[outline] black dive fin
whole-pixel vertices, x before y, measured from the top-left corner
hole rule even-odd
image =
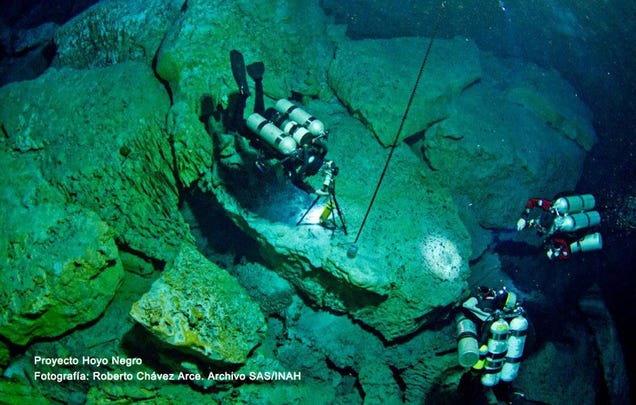
[[[231,50],[230,53],[231,66],[233,75],[236,82],[239,88],[239,93],[247,97],[250,94],[245,72],[245,65],[243,56],[240,52],[235,50]]]
[[[254,62],[247,66],[247,72],[251,78],[255,81],[258,81],[262,80],[264,73],[264,66],[263,62]]]
[[[254,80],[255,84],[255,91],[254,112],[264,115],[265,111],[264,102],[263,87],[262,80],[264,72],[264,66],[263,62],[254,62],[247,66],[247,72],[252,79]]]

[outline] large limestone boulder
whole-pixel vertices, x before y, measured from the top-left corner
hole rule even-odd
[[[496,228],[511,228],[525,201],[531,196],[552,196],[562,190],[573,190],[581,174],[584,157],[596,141],[589,111],[576,95],[575,90],[555,72],[516,62],[505,62],[481,53],[473,43],[464,39],[457,38],[452,40],[437,39],[433,44],[410,111],[400,136],[422,159],[435,178],[450,189],[462,213],[463,218],[470,218],[471,235],[479,237],[479,227]],[[413,54],[423,54],[429,41],[424,38],[396,38],[379,40],[342,41],[329,70],[329,82],[338,96],[355,116],[361,118],[385,146],[393,142],[414,84],[422,57],[414,58]]]
[[[328,158],[333,159],[340,168],[336,189],[337,199],[350,233],[346,236],[342,230],[334,231],[318,226],[318,219],[326,200],[319,201],[298,227],[297,222],[307,210],[313,199],[293,186],[283,177],[277,178],[275,169],[260,177],[250,165],[221,165],[201,187],[208,187],[238,226],[257,242],[270,267],[292,283],[317,304],[337,312],[347,312],[354,318],[376,330],[388,340],[409,334],[434,319],[437,312],[454,304],[462,292],[468,272],[467,259],[470,255],[470,240],[449,194],[435,181],[424,175],[422,166],[414,154],[405,146],[397,148],[389,171],[359,240],[359,253],[354,259],[347,257],[347,252],[362,221],[388,152],[379,145],[371,133],[358,121],[354,119],[336,102],[313,101],[304,107],[317,117],[327,117],[331,129]]]
[[[196,353],[216,362],[233,364],[244,363],[252,349],[262,341],[266,328],[264,317],[258,306],[232,276],[209,261],[192,246],[184,245],[181,251],[167,267],[161,278],[155,282],[149,292],[133,305],[130,313],[133,318],[161,340],[184,351]]]
[[[137,62],[126,62],[106,68],[89,70],[51,69],[36,80],[9,84],[0,90],[0,120],[5,136],[5,148],[38,156],[37,165],[44,178],[62,192],[66,200],[92,210],[114,229],[117,242],[147,257],[163,260],[169,259],[184,239],[190,238],[187,226],[178,211],[178,188],[174,173],[174,164],[172,150],[165,127],[170,100],[166,92],[149,67]]]
[[[0,239],[0,336],[15,344],[24,345],[37,338],[58,336],[76,327],[99,317],[117,290],[122,277],[123,271],[112,229],[93,212],[75,204],[67,204],[62,195],[47,184],[33,163],[25,158],[16,158],[3,150],[0,154],[4,167],[0,180],[0,203],[4,209],[0,221],[3,230]]]
[[[519,95],[516,78],[512,83],[508,77],[514,77],[514,69],[525,71],[525,83],[543,83],[545,72],[538,69],[510,66],[492,59],[483,58],[486,75],[481,82],[464,91],[455,103],[456,112],[444,120],[433,125],[412,146],[428,165],[433,175],[450,188],[463,209],[475,216],[480,225],[489,228],[512,228],[528,197],[536,196],[551,197],[561,191],[574,189],[581,175],[586,148],[571,138],[580,136],[588,142],[595,137],[594,132],[580,130],[588,118],[583,114],[560,115],[561,119],[555,123],[535,111],[536,106],[530,106],[514,97]],[[533,100],[543,100],[542,111],[566,110],[560,103],[548,104],[549,99],[568,99],[569,110],[574,112],[577,107],[583,111],[584,107],[573,93],[562,93],[558,86],[543,86],[533,91]],[[569,134],[569,128],[579,128],[578,132]],[[501,88],[509,85],[512,90],[502,92]]]
[[[392,39],[370,39],[340,42],[334,58],[329,68],[329,84],[353,114],[367,124],[383,145],[388,146],[393,143],[410,96],[430,40],[426,38],[396,38]],[[437,39],[432,47],[408,116],[401,133],[400,140],[426,129],[433,123],[448,117],[452,112],[453,101],[463,90],[481,77],[478,49],[474,43],[464,38],[458,38],[450,40]]]
[[[185,0],[153,0],[142,2],[119,0],[109,0],[98,2],[59,28],[55,33],[55,41],[57,52],[53,62],[54,66],[65,66],[81,69],[107,66],[131,60],[144,61],[149,67],[166,32],[178,16]]]
[[[593,115],[589,108],[581,99],[576,89],[555,70],[542,68],[532,63],[520,64],[516,61],[506,61],[484,56],[482,62],[486,75],[505,86],[505,95],[509,102],[523,106],[529,113],[544,123],[548,127],[558,132],[560,136],[571,140],[588,153],[599,140],[592,125]]]

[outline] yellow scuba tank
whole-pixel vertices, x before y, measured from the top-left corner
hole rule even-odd
[[[326,204],[320,216],[320,224],[325,224],[333,211],[334,205],[333,201],[330,199]]]

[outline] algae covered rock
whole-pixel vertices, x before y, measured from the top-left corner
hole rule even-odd
[[[3,232],[0,238],[0,335],[15,344],[23,345],[39,337],[56,337],[75,327],[98,318],[112,298],[121,280],[123,272],[112,229],[93,212],[74,204],[65,203],[63,197],[46,183],[33,165],[2,152],[2,160],[5,164],[5,170],[0,177],[0,199],[6,213],[1,219]]]
[[[388,146],[392,144],[397,132],[430,40],[426,38],[396,38],[392,39],[369,39],[339,43],[336,54],[329,68],[329,82],[335,93],[342,99],[354,116],[366,123],[383,145]],[[404,125],[400,140],[423,130],[435,122],[445,118],[451,114],[453,101],[464,89],[479,79],[481,75],[478,50],[475,44],[467,39],[457,38],[452,40],[436,39],[432,47],[407,120]]]
[[[130,60],[144,61],[149,67],[166,32],[178,15],[185,0],[153,0],[141,2],[116,0],[107,0],[98,2],[59,28],[55,33],[55,40],[57,51],[54,61],[54,66],[66,66],[76,68],[87,68],[102,67]]]
[[[38,157],[38,167],[44,178],[63,194],[66,200],[94,211],[114,229],[117,242],[148,257],[163,260],[171,258],[182,241],[191,238],[186,225],[178,211],[178,188],[174,173],[172,149],[165,128],[170,99],[150,68],[139,62],[125,62],[105,68],[88,70],[50,69],[36,80],[12,83],[0,89],[0,122],[5,133],[6,148],[21,152],[34,152]]]
[[[133,318],[161,340],[184,351],[197,353],[211,360],[232,364],[243,363],[252,349],[262,341],[266,327],[263,315],[260,310],[234,278],[201,255],[194,247],[184,245],[181,251],[166,268],[162,277],[155,282],[149,292],[133,305],[130,313]]]
[[[53,404],[54,402],[46,398],[38,389],[24,383],[4,379],[0,379],[0,398],[3,403],[10,404],[28,403],[34,405],[46,405]]]
[[[176,102],[170,109],[167,119],[167,130],[171,135],[176,171],[182,184],[189,186],[201,177],[203,173],[212,166],[213,146],[210,138],[196,114],[189,108],[185,102]]]

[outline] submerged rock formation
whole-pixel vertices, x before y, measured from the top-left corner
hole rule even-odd
[[[495,237],[481,227],[508,228],[528,196],[570,187],[579,176],[582,157],[595,141],[584,107],[566,96],[571,89],[554,74],[491,59],[465,39],[436,40],[410,115],[359,241],[357,257],[347,256],[374,192],[419,66],[413,55],[425,49],[427,38],[350,41],[324,15],[317,2],[255,1],[153,1],[146,7],[131,1],[103,1],[56,31],[58,51],[56,66],[37,79],[0,88],[0,156],[7,164],[0,195],[10,210],[3,218],[0,303],[10,310],[0,313],[0,365],[8,364],[8,375],[37,388],[24,390],[0,379],[0,392],[40,394],[67,403],[77,389],[73,402],[209,400],[247,402],[299,402],[317,398],[326,402],[435,401],[456,389],[463,370],[456,366],[452,310],[466,293],[470,259],[477,269],[502,266],[495,257],[481,254]],[[242,51],[247,62],[264,61],[266,106],[293,93],[305,109],[329,126],[328,156],[338,167],[336,194],[342,217],[324,227],[317,222],[327,199],[307,195],[291,185],[275,159],[265,174],[254,169],[257,152],[246,138],[224,127],[225,115],[237,96],[228,55],[233,48]],[[106,382],[53,386],[26,378],[35,370],[28,359],[37,353],[59,358],[94,352],[102,356],[140,356],[142,371],[237,372],[302,371],[301,382],[202,380],[174,385],[166,381]],[[221,242],[233,231],[231,239],[256,247],[251,258],[238,255],[220,260],[204,240],[209,234]],[[195,212],[187,224],[179,209],[196,194],[197,202],[224,219],[200,224]],[[55,341],[32,343],[39,338],[56,336],[95,319],[95,323]],[[124,267],[124,280],[136,287],[117,290]],[[101,371],[119,373],[128,369],[113,366]],[[590,374],[579,372],[580,381],[591,381]],[[232,256],[232,246],[223,246],[223,255]],[[15,344],[25,356],[14,355]],[[321,176],[310,179],[319,187]]]
[[[514,220],[530,195],[552,197],[556,192],[573,189],[581,175],[583,158],[596,141],[589,111],[578,98],[574,90],[555,72],[548,72],[535,66],[501,61],[480,53],[476,46],[467,39],[456,38],[452,40],[437,39],[433,45],[400,138],[410,145],[430,170],[428,174],[452,190],[455,199],[464,214],[475,216],[479,224],[488,228],[512,228]],[[396,38],[388,39],[351,41],[340,44],[334,60],[329,69],[329,82],[338,96],[353,114],[365,122],[382,144],[391,145],[396,133],[428,42],[425,38]]]
[[[134,304],[131,310],[131,316],[161,340],[183,350],[195,352],[215,362],[230,363],[243,363],[252,349],[261,342],[265,327],[263,316],[258,307],[233,277],[210,262],[192,247],[186,244],[172,262],[168,264],[161,278],[154,283],[150,291]]]
[[[534,66],[526,68],[517,66],[513,63],[503,63],[484,56],[482,62],[484,73],[482,80],[469,88],[456,100],[454,114],[435,124],[412,145],[432,170],[432,174],[451,189],[463,208],[472,212],[483,227],[510,230],[528,198],[538,196],[551,199],[558,192],[574,189],[581,175],[585,151],[597,140],[592,128],[580,129],[589,124],[588,113],[569,87],[553,72],[549,73]],[[522,96],[518,91],[520,83],[536,83],[532,94],[536,100],[540,99],[542,111],[537,112],[539,102],[534,106],[526,105],[525,99],[529,94]],[[564,105],[571,105],[569,114],[556,112],[565,109]],[[559,123],[549,120],[551,115],[560,115]],[[562,84],[560,88],[554,84],[542,86],[545,82]],[[578,128],[575,135],[567,128]]]
[[[247,62],[264,61],[266,68],[266,74],[263,81],[265,91],[274,98],[287,97],[292,90],[309,95],[316,95],[326,90],[325,71],[331,59],[333,45],[328,39],[327,19],[316,1],[291,4],[281,0],[255,2],[247,0],[224,2],[196,0],[190,1],[177,22],[171,28],[157,53],[157,73],[169,83],[176,101],[185,101],[196,112],[201,113],[204,102],[227,106],[230,95],[237,92],[230,68],[229,51],[236,48],[243,53]],[[276,21],[274,30],[272,21]]]
[[[393,38],[376,40],[342,41],[339,45],[333,61],[330,65],[328,78],[331,87],[355,117],[365,122],[384,146],[389,146],[393,143],[428,46],[431,40],[427,38]],[[437,39],[428,58],[399,141],[426,130],[434,123],[443,120],[452,114],[455,100],[463,90],[480,79],[482,75],[478,49],[472,41],[461,38],[451,40]]]
[[[126,62],[106,68],[90,70],[52,69],[36,80],[9,84],[0,90],[3,102],[0,111],[0,120],[5,136],[4,149],[37,156],[37,167],[44,179],[62,193],[66,201],[92,210],[114,229],[116,240],[128,250],[141,252],[143,256],[163,260],[170,259],[183,240],[190,240],[186,225],[177,210],[178,194],[177,183],[173,173],[173,153],[165,131],[165,117],[168,110],[169,98],[149,67],[137,62]]]
[[[608,391],[608,396],[611,403],[628,403],[630,387],[624,362],[623,353],[619,340],[619,337],[612,317],[602,297],[599,287],[595,285],[588,291],[586,295],[579,300],[579,305],[593,334],[596,344],[596,348],[600,354],[600,360],[604,378]]]
[[[452,201],[440,186],[423,176],[416,157],[404,146],[395,152],[394,164],[401,172],[388,178],[361,239],[360,252],[354,260],[345,256],[353,236],[317,226],[318,217],[324,205],[324,201],[311,211],[299,227],[296,223],[313,201],[285,181],[278,181],[275,176],[251,184],[239,183],[240,178],[255,178],[254,170],[247,166],[240,168],[220,166],[211,190],[239,227],[259,243],[261,252],[272,268],[299,288],[316,303],[338,312],[344,311],[376,330],[388,340],[411,333],[424,324],[435,319],[434,312],[452,304],[462,292],[470,249],[468,236],[458,217]],[[385,152],[375,141],[371,133],[335,104],[313,102],[305,107],[319,117],[332,117],[329,156],[342,168],[337,178],[337,199],[349,229],[357,229],[364,215],[367,201],[371,197]],[[419,202],[393,197],[406,194],[413,196]]]
[[[468,237],[449,196],[438,184],[429,182],[422,176],[417,160],[405,147],[396,153],[396,161],[402,172],[386,181],[392,195],[411,194],[418,204],[388,196],[378,204],[376,214],[383,222],[369,224],[364,243],[371,246],[354,261],[345,257],[350,238],[319,227],[294,225],[312,201],[271,172],[270,178],[258,178],[247,158],[239,156],[229,147],[215,150],[216,158],[222,157],[229,165],[220,165],[200,182],[202,189],[213,194],[236,224],[248,235],[259,243],[261,253],[272,267],[318,304],[339,312],[344,311],[377,330],[389,340],[408,334],[435,318],[427,314],[452,304],[461,294],[467,274],[467,263],[463,258],[470,256]],[[235,46],[212,50],[213,38],[225,33],[219,30],[207,31],[222,18],[222,26],[233,29],[245,18],[253,18],[250,31],[233,30],[233,43],[262,43],[270,27],[251,8],[248,12],[239,1],[235,7],[246,14],[220,14],[207,3],[194,2],[185,13],[181,25],[169,33],[157,56],[157,71],[170,84],[178,110],[176,117],[202,115],[203,100],[224,105],[236,91],[229,66],[229,51]],[[307,107],[314,115],[322,117],[331,127],[329,158],[342,168],[338,178],[338,199],[350,229],[355,229],[360,223],[384,158],[384,152],[367,129],[350,117],[334,102],[313,104]],[[264,86],[266,93],[276,98],[290,95],[292,90],[308,95],[321,94],[334,98],[324,90],[329,59],[313,56],[308,59],[303,52],[295,56],[300,66],[289,65],[280,52],[263,45],[255,55],[247,45],[244,54],[246,61],[263,60],[266,68]],[[194,149],[207,136],[198,122],[187,118],[179,129],[185,143]],[[327,25],[324,16],[317,15],[317,24],[313,25],[323,42],[312,43],[312,51],[325,55],[333,49],[333,43],[326,40]],[[216,145],[237,142],[235,149],[241,149],[240,140],[224,138],[222,127],[213,119],[207,122],[214,132]],[[291,13],[286,18],[293,18],[294,8],[278,8],[275,13]],[[296,75],[305,71],[313,73],[301,80]],[[301,52],[304,48],[297,44],[288,48]],[[192,25],[199,27],[196,31],[189,30]],[[315,214],[307,219],[315,222]],[[365,154],[355,153],[365,149]]]
[[[151,64],[157,50],[168,28],[173,24],[185,2],[184,0],[155,0],[143,2],[124,2],[116,0],[109,0],[98,2],[83,13],[65,24],[55,32],[55,42],[57,49],[53,66],[64,66],[80,69],[103,67],[131,60],[142,61],[147,65]]]
[[[56,337],[80,325],[96,319],[109,303],[119,285],[123,271],[112,229],[93,212],[76,204],[67,204],[60,193],[47,184],[31,160],[17,158],[2,150],[0,157],[4,165],[3,173],[0,177],[0,203],[3,208],[3,214],[0,218],[1,232],[0,241],[0,335],[13,344],[24,345],[35,339]]]

